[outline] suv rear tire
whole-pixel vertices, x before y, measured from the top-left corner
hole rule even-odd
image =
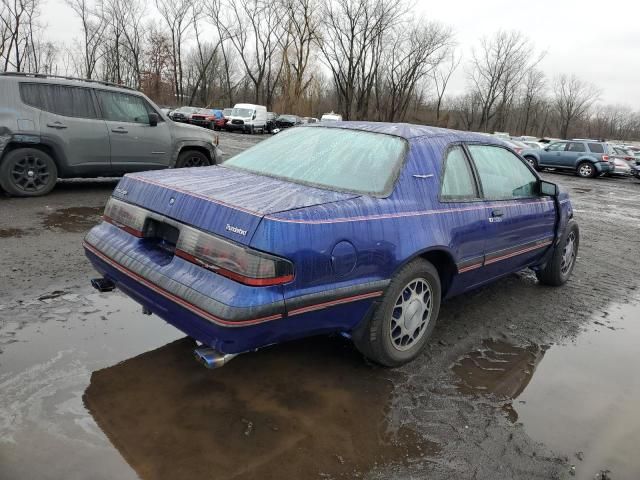
[[[431,335],[437,320],[441,298],[441,285],[437,270],[429,261],[419,259],[411,262],[398,271],[391,281],[381,301],[365,324],[357,328],[353,335],[354,343],[363,355],[375,362],[388,367],[397,367],[414,359],[418,356]]]
[[[185,150],[180,153],[177,161],[175,166],[178,168],[199,167],[211,165],[211,162],[207,156],[201,152],[196,150]]]
[[[7,153],[0,163],[0,187],[10,195],[14,196],[31,197],[45,195],[49,193],[55,186],[58,176],[57,166],[51,157],[43,151],[35,148],[18,148]]]
[[[537,160],[533,157],[529,156],[526,156],[525,159],[534,170],[538,171],[539,169]]]
[[[584,161],[586,162],[581,162],[578,166],[576,171],[578,176],[585,178],[593,178],[597,175],[597,171],[595,167],[590,162]]]

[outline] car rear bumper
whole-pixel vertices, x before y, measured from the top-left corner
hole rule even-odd
[[[186,334],[223,353],[239,353],[296,338],[323,333],[352,330],[365,315],[372,301],[382,295],[386,282],[373,282],[319,292],[287,300],[288,310],[280,287],[252,287],[243,285],[192,264],[182,259],[154,249],[145,244],[145,240],[134,237],[110,224],[102,223],[91,230],[85,240],[84,246],[86,255],[96,270],[111,281],[124,293]]]

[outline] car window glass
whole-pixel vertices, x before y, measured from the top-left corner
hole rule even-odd
[[[593,153],[604,153],[604,149],[602,144],[596,143],[588,143],[589,150]]]
[[[33,84],[23,83],[20,87],[21,95],[24,102],[28,104],[49,112],[63,116],[72,117],[95,119],[97,115],[90,89],[86,88],[47,84]]]
[[[566,144],[562,142],[557,142],[549,145],[548,150],[549,151],[562,151],[566,148],[565,147]]]
[[[472,172],[468,163],[462,147],[456,146],[449,150],[446,157],[441,191],[441,195],[443,199],[470,198],[476,197],[476,190]]]
[[[117,92],[105,91],[97,91],[97,93],[105,120],[133,123],[142,123],[147,124],[149,121],[148,114],[154,112],[144,99],[138,96],[123,94]]]
[[[477,168],[485,197],[493,199],[506,199],[531,197],[536,195],[537,178],[519,158],[506,149],[494,146],[484,145],[470,145],[469,150]]]
[[[566,149],[567,151],[576,152],[583,152],[587,151],[583,143],[577,142],[573,142],[569,143]]]

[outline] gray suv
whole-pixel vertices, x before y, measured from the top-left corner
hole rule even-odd
[[[543,149],[525,149],[520,153],[534,169],[545,168],[551,168],[571,170],[581,177],[594,177],[613,172],[614,166],[610,156],[612,151],[610,146],[605,142],[594,140],[577,140],[552,142]]]
[[[112,176],[119,176],[128,172],[175,167],[203,166],[218,163],[220,156],[214,136],[202,128],[173,122],[146,96],[137,91],[105,82],[91,81],[34,74],[0,73],[0,187],[10,195],[23,196],[43,195],[51,191],[58,178]]]

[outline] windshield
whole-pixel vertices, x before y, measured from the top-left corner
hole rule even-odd
[[[194,107],[180,107],[177,111],[181,112],[190,113],[194,113],[198,111],[198,108]]]
[[[244,117],[251,117],[253,114],[253,110],[244,108],[233,108],[231,114],[231,116]]]
[[[280,120],[292,122],[294,122],[296,121],[296,117],[295,116],[287,115],[282,115],[277,119]]]
[[[296,183],[307,184],[333,190],[372,194],[382,196],[389,195],[404,158],[406,147],[406,141],[398,137],[388,135],[345,129],[322,127],[300,127],[287,130],[235,156],[223,164],[230,167],[287,180]]]

